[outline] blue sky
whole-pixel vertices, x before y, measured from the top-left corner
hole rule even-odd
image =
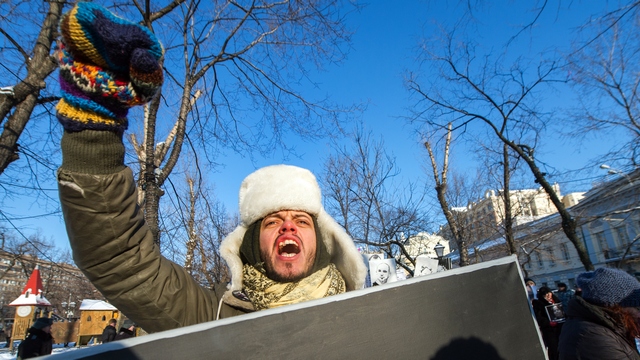
[[[301,89],[311,94],[329,94],[333,101],[345,103],[367,103],[367,110],[360,116],[366,128],[385,141],[387,153],[395,155],[402,179],[430,179],[431,175],[424,170],[429,166],[420,140],[402,118],[408,113],[407,108],[414,103],[404,86],[403,78],[407,71],[417,69],[416,57],[418,45],[421,40],[434,34],[435,24],[439,22],[450,25],[457,20],[461,9],[454,6],[459,2],[406,0],[408,1],[371,1],[361,12],[352,14],[348,19],[350,27],[355,31],[351,50],[343,64],[327,66],[323,72],[316,74],[314,79],[319,85],[320,89]],[[220,158],[224,165],[209,177],[215,184],[215,192],[230,211],[237,212],[237,191],[243,178],[258,167],[284,162],[309,168],[318,175],[322,172],[322,165],[330,150],[329,145],[321,141],[313,142],[291,139],[301,157],[290,157],[284,160],[278,151],[268,158],[257,158],[255,162],[227,151]],[[585,21],[589,14],[597,13],[604,2],[594,1],[579,2],[552,2],[534,30],[523,35],[526,44],[519,45],[523,53],[535,53],[536,49],[556,44],[568,46],[577,26]],[[517,26],[531,20],[533,15],[529,7],[531,2],[492,1],[477,16],[482,20],[477,29],[477,38],[483,45],[500,49]],[[548,139],[537,150],[538,159],[560,171],[579,169],[587,164],[593,157],[606,151],[612,144],[614,136],[601,136],[583,145],[561,139],[554,135],[556,129],[549,129]],[[45,236],[50,236],[60,247],[67,247],[65,230],[60,216],[44,219],[13,221],[17,227],[26,226],[25,234],[40,229]],[[472,152],[461,144],[453,154],[452,167],[472,169],[475,165]],[[16,199],[11,210],[16,215],[38,213],[38,208],[21,206],[27,203],[24,199]],[[548,99],[557,103],[571,102],[569,95]],[[576,190],[588,190],[589,181],[578,183]],[[568,188],[576,183],[566,183]]]

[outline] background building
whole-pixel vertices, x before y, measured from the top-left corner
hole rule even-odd
[[[15,308],[7,305],[19,296],[35,267],[39,266],[45,297],[51,302],[54,315],[61,318],[77,317],[79,315],[76,309],[72,308],[68,305],[73,302],[79,306],[82,299],[103,299],[103,297],[80,271],[77,267],[67,263],[59,263],[46,260],[27,254],[17,254],[0,249],[0,326],[4,327],[6,322],[14,318]]]

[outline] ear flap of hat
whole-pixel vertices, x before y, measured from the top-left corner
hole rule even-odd
[[[363,288],[367,272],[362,256],[358,251],[352,239],[340,225],[322,208],[317,218],[318,225],[323,236],[327,250],[331,256],[331,262],[335,264],[338,269],[345,279],[347,290],[354,290]]]
[[[220,254],[227,264],[230,272],[231,281],[228,287],[231,290],[242,290],[243,266],[240,256],[240,250],[245,232],[247,231],[247,226],[239,225],[235,230],[224,238],[220,246]]]

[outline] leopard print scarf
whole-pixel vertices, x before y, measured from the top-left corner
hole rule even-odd
[[[243,276],[244,290],[254,306],[256,310],[271,308],[317,299],[346,292],[346,287],[345,282],[342,276],[334,264],[330,264],[307,277],[296,282],[286,283],[280,283],[272,280],[252,266],[245,264],[243,268]]]

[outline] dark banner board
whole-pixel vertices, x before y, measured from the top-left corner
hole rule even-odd
[[[323,299],[177,329],[67,352],[51,356],[52,359],[214,359],[429,359],[433,360],[486,359],[497,360],[501,359],[542,360],[546,359],[538,330],[529,306],[521,272],[514,256],[347,293]]]

